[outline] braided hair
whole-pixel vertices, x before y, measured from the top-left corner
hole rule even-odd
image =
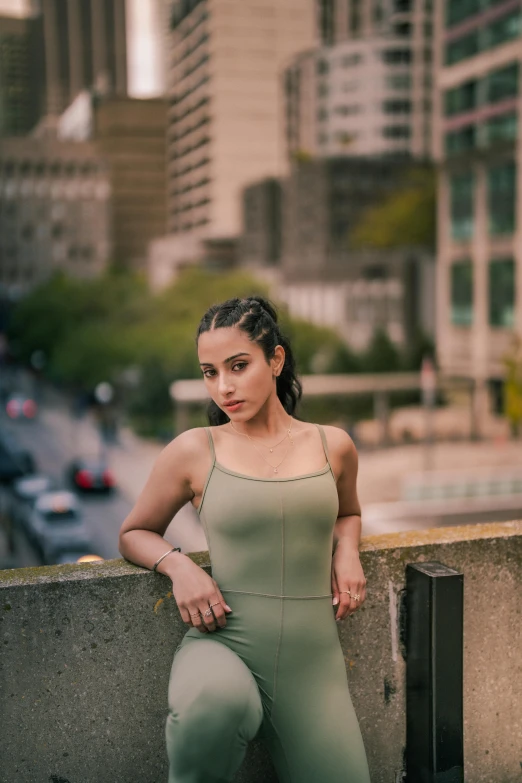
[[[215,329],[236,326],[247,335],[250,340],[261,347],[268,363],[274,355],[276,345],[281,345],[285,351],[285,359],[283,368],[276,380],[277,395],[287,413],[293,415],[302,394],[302,386],[296,374],[295,360],[288,338],[279,330],[277,310],[270,301],[258,295],[245,298],[232,298],[210,307],[202,317],[197,331],[196,344],[202,333]],[[206,410],[210,425],[222,425],[230,420],[224,411],[212,400]]]

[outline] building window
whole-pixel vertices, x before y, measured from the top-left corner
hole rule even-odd
[[[390,89],[398,89],[396,90],[409,89],[411,86],[411,76],[408,72],[403,74],[393,74],[386,77],[386,87]]]
[[[327,61],[323,59],[317,60],[316,71],[319,74],[325,74],[329,72],[329,65]]]
[[[450,312],[451,324],[459,326],[470,326],[473,322],[473,268],[471,260],[464,260],[452,264],[450,268],[451,282],[451,307]]]
[[[445,5],[446,12],[446,26],[450,27],[459,23],[470,16],[474,15],[481,11],[481,0],[453,0]]]
[[[384,126],[382,131],[384,138],[393,139],[406,139],[410,138],[411,134],[411,130],[410,126],[406,125],[391,125],[389,126]]]
[[[513,141],[517,139],[518,127],[518,117],[516,112],[510,112],[510,113],[489,119],[482,125],[481,132],[481,146],[488,147],[493,145],[498,142]]]
[[[522,32],[522,9],[518,8],[510,11],[500,18],[490,23],[486,24],[447,44],[445,55],[445,63],[450,65],[473,56],[478,53],[495,47],[505,42],[518,38]],[[446,4],[449,9],[454,5],[454,0]],[[491,4],[495,0],[489,0]]]
[[[516,164],[512,161],[491,167],[488,171],[488,199],[489,221],[489,230],[492,235],[509,234],[515,230],[516,182]]]
[[[445,146],[447,154],[451,155],[468,151],[474,149],[476,146],[476,125],[469,125],[457,131],[452,131],[445,134]]]
[[[383,112],[389,114],[405,114],[411,112],[411,101],[406,99],[392,99],[383,101],[382,108]]]
[[[454,175],[450,178],[450,212],[451,234],[452,238],[456,240],[466,240],[470,239],[473,233],[474,221],[474,176],[472,172],[468,172]]]
[[[410,49],[391,49],[389,50],[384,50],[382,53],[384,63],[389,64],[407,64],[411,63],[412,54]]]
[[[489,322],[491,326],[510,328],[514,327],[515,295],[515,267],[514,260],[510,258],[492,259],[489,266]]]
[[[477,104],[477,86],[478,82],[475,80],[471,80],[458,87],[445,92],[444,97],[445,115],[450,116],[474,109]]]
[[[484,99],[487,104],[495,103],[511,97],[516,97],[519,92],[519,63],[517,62],[504,68],[491,72],[484,80]]]

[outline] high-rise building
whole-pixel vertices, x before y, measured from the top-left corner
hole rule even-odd
[[[430,0],[318,0],[318,25],[324,48],[315,54],[316,64],[315,72],[303,61],[294,63],[287,82],[288,98],[291,105],[287,111],[293,118],[293,126],[302,135],[309,133],[303,126],[312,120],[314,141],[318,154],[343,154],[343,144],[349,154],[373,154],[406,152],[416,159],[428,158],[431,153],[432,32],[433,6]],[[312,92],[316,101],[315,115],[307,103]],[[361,128],[370,133],[364,139]]]
[[[179,0],[173,3],[170,44],[168,160],[169,202],[169,230],[184,241],[189,237],[229,237],[239,235],[241,228],[241,190],[250,182],[282,174],[287,163],[283,115],[282,72],[292,56],[316,43],[315,0]]]
[[[434,154],[440,166],[439,189],[437,317],[437,344],[440,364],[446,373],[471,379],[475,383],[478,420],[483,420],[483,412],[499,394],[505,374],[504,357],[510,350],[513,333],[522,334],[522,120],[522,4],[513,0],[479,1],[446,0],[438,9],[436,24],[436,81],[434,127]]]
[[[93,88],[101,94],[125,95],[127,91],[127,56],[125,0],[41,0],[45,54],[45,99],[46,115],[59,116],[82,90]]]
[[[111,257],[110,188],[106,163],[90,142],[60,142],[48,139],[37,139],[29,137],[0,140],[0,289],[15,293],[23,293],[46,279],[55,271],[64,271],[72,276],[87,278],[96,276],[104,269]]]
[[[39,119],[41,91],[41,79],[43,56],[43,51],[38,32],[40,26],[38,20],[30,18],[20,18],[0,16],[0,137],[13,136],[20,136],[30,131]]]
[[[285,75],[286,120],[288,152],[291,158],[306,156],[373,155],[388,155],[427,158],[429,151],[429,134],[419,139],[419,130],[429,115],[429,103],[415,103],[412,96],[412,73],[411,50],[399,39],[381,37],[349,41],[299,54],[287,69]]]

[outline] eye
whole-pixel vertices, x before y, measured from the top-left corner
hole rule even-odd
[[[247,366],[248,363],[246,362],[239,362],[235,364],[234,363],[233,369],[236,369],[238,366],[241,370],[242,369]]]
[[[203,376],[206,377],[212,377],[207,373],[212,373],[216,371],[210,369],[208,370],[203,371]]]

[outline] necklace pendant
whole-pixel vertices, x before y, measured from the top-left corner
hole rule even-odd
[[[276,468],[274,468],[274,473],[277,473],[278,471],[278,469]]]
[[[274,452],[273,451],[272,447],[271,449],[270,447],[270,453]]]

